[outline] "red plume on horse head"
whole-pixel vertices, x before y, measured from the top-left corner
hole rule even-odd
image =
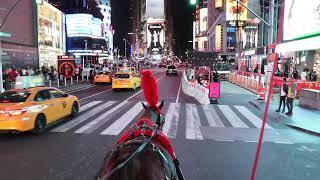
[[[150,70],[145,70],[141,72],[142,76],[142,83],[141,83],[144,95],[147,102],[150,107],[157,107],[158,99],[158,90],[156,81]]]

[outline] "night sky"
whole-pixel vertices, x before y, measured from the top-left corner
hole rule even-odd
[[[192,39],[192,19],[193,7],[189,5],[189,0],[170,0],[171,5],[173,9],[172,13],[173,17],[174,31],[174,36],[176,40],[176,44],[174,48],[176,55],[183,55],[186,50],[192,48],[192,44],[187,42]],[[124,45],[123,40],[125,37],[128,38],[127,34],[129,31],[129,0],[112,0],[112,24],[115,31],[114,38],[114,47],[120,47],[121,51],[119,51],[123,54]]]

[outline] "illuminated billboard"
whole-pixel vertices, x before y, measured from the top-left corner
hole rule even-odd
[[[156,18],[154,19],[160,18],[164,18],[164,0],[146,0],[146,17],[149,18]]]
[[[41,66],[45,65],[50,66],[57,66],[57,56],[63,54],[63,41],[64,37],[63,36],[64,28],[62,18],[63,20],[63,13],[48,3],[44,1],[42,5],[38,5],[38,32],[39,54],[39,65]]]
[[[92,37],[92,23],[93,15],[89,14],[67,14],[66,16],[67,34],[68,37]]]
[[[308,3],[307,4],[305,0],[296,0],[292,1],[286,1],[285,3],[284,22],[284,32],[283,36],[284,40],[291,40],[305,37],[313,35],[320,34],[320,0],[316,0],[308,1]]]
[[[222,8],[223,4],[223,0],[215,0],[215,7],[218,8]]]
[[[229,21],[236,21],[234,20],[246,21],[247,19],[248,14],[247,9],[240,4],[233,0],[226,0],[226,20]],[[248,4],[248,0],[240,0],[246,7]]]
[[[221,51],[222,49],[222,25],[217,25],[215,28],[215,50],[217,51]]]
[[[148,24],[148,34],[147,38],[148,42],[148,47],[149,51],[153,54],[162,54],[164,42],[164,28],[162,23],[157,23],[159,24]]]
[[[103,32],[103,25],[101,19],[93,17],[93,15],[89,14],[84,14],[81,13],[77,14],[67,14],[66,16],[67,32],[67,36],[70,37],[87,37],[100,38],[104,37]]]
[[[200,11],[200,32],[204,32],[207,31],[207,28],[208,24],[207,26],[208,20],[208,9],[206,8],[201,8]]]
[[[99,38],[104,37],[103,32],[103,25],[101,19],[97,18],[93,18],[92,21],[92,27],[91,25],[92,31],[92,37],[95,38]]]

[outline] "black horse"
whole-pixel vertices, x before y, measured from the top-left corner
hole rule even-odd
[[[163,105],[163,101],[158,107],[148,107],[143,104],[145,111],[140,120],[140,124],[135,123],[127,133],[126,137],[119,144],[119,140],[117,145],[107,157],[106,157],[102,167],[98,175],[98,179],[105,180],[185,180],[180,169],[178,161],[172,154],[167,146],[160,143],[156,137],[163,135],[161,131],[164,123],[164,116],[160,111]],[[137,132],[141,135],[132,137],[132,135]],[[145,122],[144,119],[148,119]]]

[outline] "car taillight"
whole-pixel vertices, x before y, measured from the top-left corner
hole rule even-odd
[[[17,116],[23,114],[27,112],[27,110],[11,110],[7,111],[1,111],[0,114],[7,116]]]

